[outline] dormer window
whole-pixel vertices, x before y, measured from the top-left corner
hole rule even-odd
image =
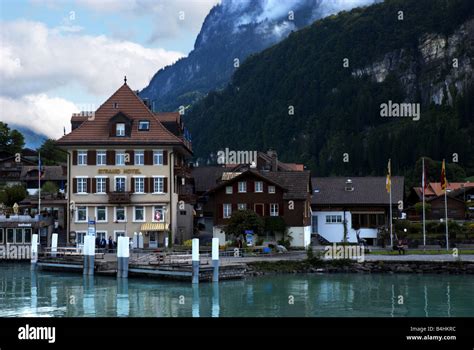
[[[117,123],[116,126],[116,136],[125,136],[125,123]]]
[[[150,128],[150,124],[149,120],[140,120],[138,126],[138,130],[141,131],[148,131]]]

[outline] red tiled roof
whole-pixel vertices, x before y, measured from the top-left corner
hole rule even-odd
[[[154,115],[162,122],[175,122],[180,123],[180,116],[179,112],[154,112]]]
[[[60,138],[57,142],[59,146],[71,145],[94,144],[116,144],[120,145],[135,144],[146,144],[155,145],[159,144],[182,145],[186,147],[183,141],[164,127],[160,121],[160,117],[155,116],[137,95],[127,84],[123,84],[114,94],[95,111],[94,118],[88,118],[77,128],[70,133]],[[115,137],[109,135],[109,120],[120,112],[133,119],[133,123],[130,137]],[[149,131],[138,131],[138,121],[145,119],[150,121],[150,127]],[[114,108],[114,103],[118,103],[118,107]],[[168,118],[168,113],[162,113]]]
[[[444,191],[441,188],[441,183],[437,182],[433,182],[428,184],[427,188],[425,190],[425,196],[434,196],[438,197],[439,196],[444,195]],[[461,182],[457,182],[449,183],[448,181],[447,188],[448,192],[451,191],[455,191],[460,189],[464,187],[465,188],[474,187],[474,183],[468,182],[463,183]],[[422,188],[420,187],[415,187],[415,191],[420,197],[422,194]]]

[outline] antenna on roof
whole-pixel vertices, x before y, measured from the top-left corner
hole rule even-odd
[[[124,79],[124,85],[128,84],[127,83],[127,78],[125,74]]]

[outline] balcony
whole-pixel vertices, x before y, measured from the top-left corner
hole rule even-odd
[[[111,204],[129,204],[131,201],[131,192],[119,191],[117,192],[109,192],[108,198],[108,202]]]

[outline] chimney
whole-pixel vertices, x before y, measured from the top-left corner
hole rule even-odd
[[[277,152],[274,150],[270,149],[267,151],[267,155],[271,157],[271,171],[278,171],[278,161]]]
[[[352,182],[352,180],[351,179],[347,179],[345,183],[345,191],[353,191],[354,189]]]

